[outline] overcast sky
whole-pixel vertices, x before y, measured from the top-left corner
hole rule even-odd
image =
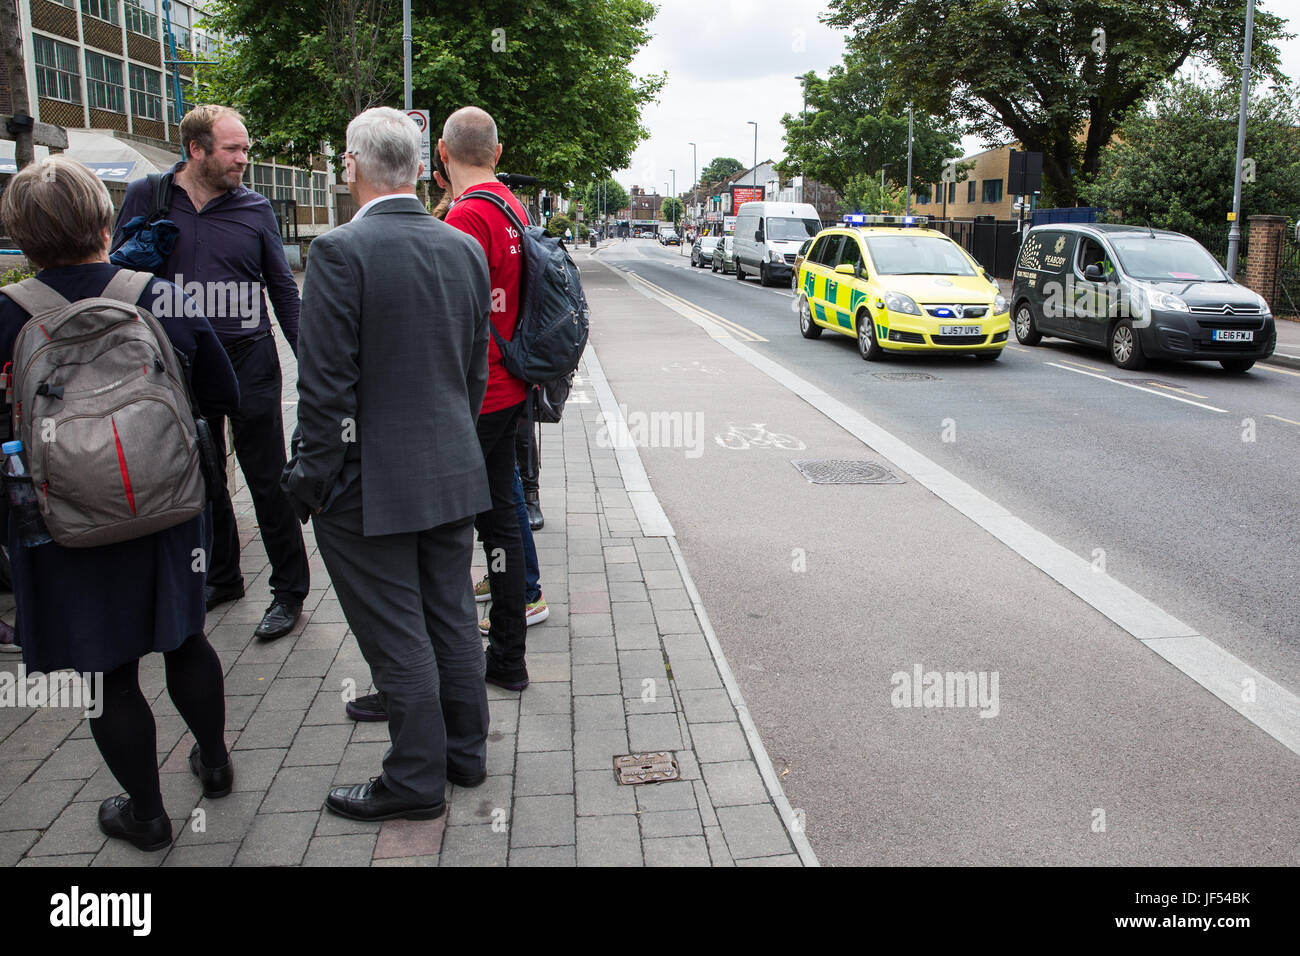
[[[637,75],[667,72],[668,78],[657,103],[646,106],[642,119],[651,136],[636,149],[630,167],[613,175],[625,188],[636,184],[650,191],[673,192],[672,168],[676,170],[676,193],[686,192],[693,181],[693,152],[689,142],[696,142],[699,170],[718,155],[737,157],[748,167],[754,162],[754,129],[747,121],[757,122],[757,160],[778,159],[784,154],[782,114],[800,112],[802,105],[801,83],[795,77],[811,69],[824,76],[829,68],[842,60],[846,32],[829,28],[817,19],[828,8],[824,0],[658,0],[660,10],[650,29],[654,36],[632,63]],[[1300,13],[1292,13],[1296,0],[1265,0],[1258,8],[1291,17],[1289,32],[1300,33]],[[1293,79],[1300,78],[1300,38],[1280,44],[1284,68]],[[982,148],[979,138],[969,137],[962,143],[967,154]]]

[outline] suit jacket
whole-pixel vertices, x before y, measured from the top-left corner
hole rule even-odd
[[[420,531],[476,514],[492,506],[476,424],[487,384],[490,293],[489,273],[482,247],[472,238],[430,216],[416,197],[389,199],[369,209],[366,215],[312,240],[303,291],[298,353],[298,430],[295,454],[286,471],[285,489],[313,512],[330,507],[342,496],[352,500],[359,480],[364,533],[368,536]]]

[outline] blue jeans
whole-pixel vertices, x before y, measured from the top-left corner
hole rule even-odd
[[[539,564],[526,506],[520,472],[516,464],[514,476],[514,494],[525,560],[525,603],[533,603],[541,597]]]

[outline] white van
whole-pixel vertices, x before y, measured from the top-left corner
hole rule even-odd
[[[735,227],[735,259],[737,275],[742,281],[749,275],[757,274],[762,285],[789,284],[795,258],[802,244],[822,229],[815,206],[805,203],[749,202],[739,206]]]

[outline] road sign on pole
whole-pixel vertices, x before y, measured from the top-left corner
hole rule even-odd
[[[422,133],[421,161],[423,165],[423,170],[419,179],[428,181],[432,179],[430,116],[429,110],[408,109],[407,113]]]

